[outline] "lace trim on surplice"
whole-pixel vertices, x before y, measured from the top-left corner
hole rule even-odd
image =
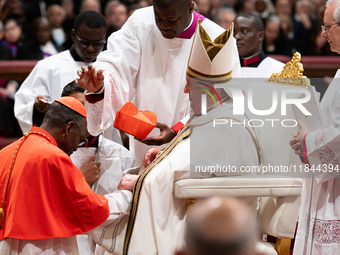
[[[338,165],[340,164],[340,160],[338,159],[336,155],[330,147],[326,145],[325,138],[325,132],[322,132],[322,131],[315,135],[315,141],[314,143],[316,148],[317,148],[315,151],[316,154],[320,160],[321,164],[329,164]]]
[[[329,244],[340,243],[340,220],[322,220],[313,218],[309,220],[305,214],[302,218],[300,215],[299,223],[300,227],[299,226],[300,231],[298,232],[297,237],[301,239],[307,239],[307,237],[310,242],[311,238],[314,242],[321,244]]]

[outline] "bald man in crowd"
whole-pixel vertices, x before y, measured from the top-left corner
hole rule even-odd
[[[251,208],[236,198],[220,197],[214,197],[202,200],[195,205],[188,217],[187,224],[187,228],[185,236],[185,245],[181,250],[177,250],[175,255],[260,255],[256,250],[257,231],[256,215]]]

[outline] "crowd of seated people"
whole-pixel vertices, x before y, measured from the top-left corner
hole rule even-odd
[[[2,0],[0,6],[0,44],[5,47],[10,48],[13,55],[7,59],[40,59],[69,48],[67,23],[71,22],[78,13],[87,10],[94,10],[100,12],[106,17],[109,27],[108,36],[114,31],[118,30],[132,13],[136,9],[153,4],[151,0],[106,0],[102,1],[96,0],[32,0],[28,1],[16,0]],[[295,51],[299,51],[302,55],[328,55],[333,54],[327,48],[326,40],[315,40],[320,36],[322,21],[322,15],[324,8],[325,0],[212,0],[195,0],[199,12],[219,24],[229,24],[235,15],[242,12],[249,12],[259,16],[267,29],[265,43],[265,52],[291,56]],[[33,54],[29,56],[17,52],[22,48],[27,50],[27,44],[36,44],[44,54]],[[46,39],[42,41],[36,41],[39,34],[45,33]]]
[[[1,0],[0,5],[0,60],[40,60],[68,49],[72,46],[71,32],[75,18],[81,11],[90,10],[100,12],[104,15],[108,25],[107,38],[115,31],[119,30],[128,18],[136,9],[152,5],[152,0],[30,0],[26,1],[20,0]],[[291,57],[297,50],[303,56],[314,55],[323,56],[334,55],[325,39],[321,37],[321,26],[323,22],[323,13],[326,0],[201,0],[194,0],[198,12],[211,19],[226,29],[231,23],[237,14],[246,12],[258,15],[264,23],[265,34],[263,42],[263,50],[265,54],[284,55]],[[1,119],[9,119],[13,122],[6,129],[18,126],[12,114],[12,99],[0,91],[1,104],[7,106],[3,109],[10,109],[1,112]],[[21,136],[20,131],[9,132],[0,130],[0,136]],[[0,80],[0,86],[3,92],[8,85],[8,81]],[[23,81],[17,80],[18,86]]]

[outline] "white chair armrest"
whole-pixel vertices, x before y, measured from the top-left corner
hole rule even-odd
[[[244,176],[231,176],[229,177],[217,177],[201,179],[183,179],[179,180],[174,183],[174,196],[181,199],[192,198],[201,198],[213,196],[231,196],[254,197],[272,197],[293,196],[297,197],[301,195],[303,180],[296,178],[287,178],[265,177],[264,178]]]

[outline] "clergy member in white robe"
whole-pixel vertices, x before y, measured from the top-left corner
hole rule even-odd
[[[93,135],[98,134],[113,124],[116,112],[128,101],[132,101],[139,110],[148,110],[156,113],[158,122],[165,123],[170,127],[178,122],[185,116],[189,114],[189,98],[183,91],[186,82],[185,77],[185,70],[191,47],[193,35],[199,18],[212,40],[222,33],[224,29],[192,10],[193,6],[186,7],[189,1],[168,0],[171,4],[171,12],[163,8],[163,1],[154,1],[154,6],[136,10],[120,30],[112,34],[108,41],[108,50],[101,53],[94,64],[95,69],[104,69],[104,93],[104,99],[87,97],[86,108],[88,115],[88,130]],[[171,26],[177,22],[174,17],[182,17],[189,14],[188,22],[177,35],[168,35]],[[150,147],[146,145],[135,141],[135,156],[136,164],[139,165],[143,156]],[[240,66],[236,60],[233,69],[233,75],[240,77]],[[235,40],[231,38],[233,42],[232,54],[234,58],[238,58]],[[159,130],[153,130],[149,136],[159,135]],[[82,82],[81,77],[79,81],[82,86],[87,89]],[[158,15],[161,10],[165,14]],[[175,7],[181,9],[176,11]]]
[[[33,125],[33,112],[35,99],[37,95],[41,95],[50,101],[60,98],[62,90],[66,85],[77,77],[75,72],[81,67],[96,60],[97,55],[103,50],[105,40],[100,47],[84,47],[84,43],[91,41],[96,41],[105,39],[107,29],[107,25],[105,19],[101,14],[90,11],[81,14],[77,16],[72,34],[72,39],[74,43],[70,49],[40,61],[36,65],[32,71],[20,87],[15,96],[15,115],[24,134],[29,131]]]
[[[310,167],[309,172],[314,178],[306,178],[302,196],[302,203],[300,211],[299,223],[294,248],[294,255],[303,255],[340,254],[340,248],[340,174],[339,170],[340,166],[340,104],[339,100],[340,96],[340,71],[338,70],[332,82],[329,86],[321,102],[322,117],[326,128],[312,132],[302,129],[297,139],[299,146],[303,144],[303,148],[299,147],[294,147],[295,140],[290,141],[292,146],[303,159],[305,163],[309,163]],[[322,36],[330,43],[331,50],[340,54],[340,38],[339,34],[340,28],[337,24],[340,22],[340,17],[333,14],[340,12],[340,1],[327,1],[324,16],[324,24]]]
[[[76,78],[75,71],[85,64],[76,53],[74,48],[70,50],[67,50],[38,62],[29,75],[25,80],[15,95],[15,115],[23,132],[28,132],[33,125],[33,111],[35,99],[37,95],[41,95],[47,98],[51,101],[60,98],[62,90],[68,83]],[[72,56],[72,52],[75,54]]]
[[[93,11],[87,11],[77,16],[74,29],[72,32],[72,39],[74,43],[70,49],[37,62],[36,66],[25,80],[15,95],[15,99],[14,112],[23,133],[28,132],[34,124],[39,126],[42,122],[43,114],[38,111],[35,107],[35,98],[39,95],[51,102],[59,98],[63,89],[66,85],[77,77],[76,71],[80,69],[82,66],[87,65],[95,61],[98,55],[102,50],[104,46],[107,27],[105,19],[101,14]],[[121,139],[118,130],[111,128],[110,131],[105,132],[105,137],[121,144]],[[96,48],[91,46],[93,41],[97,42]]]
[[[326,92],[321,103],[322,116],[326,127],[326,129],[309,132],[305,138],[305,147],[304,155],[305,162],[317,171],[309,170],[309,173],[314,176],[305,179],[305,185],[303,190],[298,229],[294,249],[294,254],[340,254],[340,235],[339,231],[340,225],[340,151],[340,105],[339,101],[340,95],[340,72],[339,69]]]
[[[241,70],[242,74],[242,78],[269,78],[273,73],[277,73],[282,71],[284,64],[276,60],[265,55],[265,54],[262,50],[262,45],[264,37],[264,29],[262,20],[258,16],[248,13],[242,13],[238,14],[234,20],[234,36],[236,40],[237,44],[238,51],[240,58]]]
[[[89,162],[92,157],[95,156],[95,161],[100,163],[99,171],[99,178],[97,182],[92,185],[92,190],[98,194],[103,195],[114,192],[117,188],[119,183],[122,178],[123,171],[134,166],[134,159],[129,151],[125,147],[106,138],[101,135],[92,138],[88,143],[81,147],[78,147],[77,151],[73,152],[70,157],[72,161],[79,169],[85,162]],[[91,236],[87,233],[77,236],[79,251],[81,255],[90,255],[95,254],[96,244]],[[91,140],[96,139],[96,142]]]
[[[105,138],[102,134],[97,137],[93,137],[93,139],[97,139],[95,146],[85,144],[84,146],[80,147],[73,153],[71,155],[72,162],[79,168],[84,164],[82,163],[88,162],[94,154],[96,157],[96,162],[101,162],[100,170],[100,174],[98,182],[94,184],[92,188],[94,192],[98,194],[103,195],[110,193],[116,190],[121,179],[123,171],[134,166],[134,159],[129,151],[123,146]]]

